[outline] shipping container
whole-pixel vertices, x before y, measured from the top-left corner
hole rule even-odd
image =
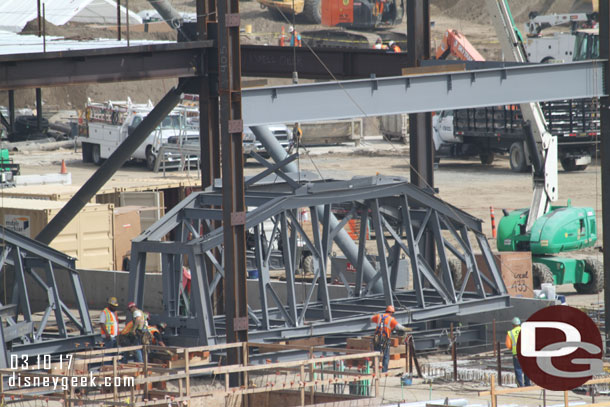
[[[113,205],[105,204],[87,204],[78,214],[50,244],[51,247],[77,259],[76,264],[77,268],[85,269],[112,270],[114,265],[113,228]],[[38,234],[62,208],[66,202],[47,200],[12,198],[3,197],[0,212],[0,218],[3,226],[30,238],[35,238]]]

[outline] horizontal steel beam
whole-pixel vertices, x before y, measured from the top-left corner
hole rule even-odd
[[[24,54],[0,55],[0,90],[92,83],[198,76],[206,48],[213,47],[213,41],[196,41],[126,47]],[[306,48],[298,48],[294,50],[296,57],[296,68],[300,78],[319,79],[341,79],[368,78],[374,71],[378,77],[400,75],[402,66],[406,66],[406,53],[387,53],[365,49],[337,49],[331,48],[315,49],[315,54]],[[241,48],[243,76],[268,77],[291,77],[294,69],[293,48],[246,45]]]
[[[102,342],[100,334],[92,334],[90,335],[86,335],[57,339],[47,339],[42,341],[25,344],[14,345],[12,350],[8,353],[15,355],[26,355],[33,356],[43,354],[53,354],[74,351],[82,351],[90,348],[94,348],[96,344]]]
[[[544,64],[458,72],[319,83],[249,89],[243,90],[243,103],[244,123],[250,126],[277,123],[329,120],[407,113],[413,113],[543,101],[599,97],[605,94],[602,82],[603,65],[599,60],[564,64]]]
[[[42,53],[9,55],[0,55],[0,90],[93,83],[196,76],[200,73],[201,62],[207,48],[212,47],[213,41],[199,41],[186,43],[174,43],[127,47]]]
[[[316,79],[345,79],[368,78],[374,72],[377,77],[396,76],[401,74],[401,69],[407,65],[407,53],[389,53],[368,49],[324,48],[316,48],[312,51],[305,47],[296,48],[288,47],[249,45],[242,45],[241,49],[242,69],[242,76],[265,77],[284,77],[291,78],[295,67],[294,61],[296,56],[296,68],[299,78]]]

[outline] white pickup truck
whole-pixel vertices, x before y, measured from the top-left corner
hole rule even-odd
[[[87,105],[85,119],[85,131],[81,132],[79,138],[82,143],[82,156],[83,162],[92,162],[98,166],[111,155],[153,108],[152,103],[144,104],[133,104],[129,99],[125,101],[109,101],[105,103],[93,103],[89,101]],[[167,143],[170,137],[198,136],[199,132],[198,127],[189,125],[189,114],[197,114],[186,108],[177,108],[172,111],[138,148],[132,155],[132,159],[144,160],[151,171],[154,167],[161,144]]]

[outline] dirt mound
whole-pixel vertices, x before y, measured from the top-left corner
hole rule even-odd
[[[568,13],[574,10],[583,11],[592,11],[586,10],[588,2],[581,0],[533,0],[525,2],[521,0],[509,0],[509,5],[514,18],[518,22],[525,22],[528,18],[530,12],[535,11],[540,14],[561,13]],[[440,12],[455,19],[482,24],[490,24],[489,17],[485,0],[460,0],[456,1],[446,0],[433,0],[432,3]],[[591,8],[590,3],[588,8]]]
[[[45,34],[51,36],[64,36],[69,35],[69,31],[63,27],[57,26],[47,21],[41,21],[41,30],[43,29],[42,26],[44,26]],[[25,35],[37,35],[39,31],[38,20],[35,18],[27,23],[20,33],[20,34]]]
[[[106,27],[102,26],[94,26],[90,24],[70,22],[61,26],[57,26],[46,21],[45,32],[47,36],[55,36],[62,37],[66,39],[81,41],[88,41],[100,38],[117,38],[117,34],[116,27],[110,26]],[[131,28],[130,33],[130,38],[134,40],[139,40],[143,39],[152,40],[176,41],[176,32],[164,30],[149,32],[143,32],[141,25]],[[28,22],[20,34],[25,35],[38,35],[38,27],[37,18]],[[126,38],[126,26],[122,25],[123,40]]]

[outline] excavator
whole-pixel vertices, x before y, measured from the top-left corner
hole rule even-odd
[[[577,292],[590,294],[599,293],[603,288],[603,268],[601,262],[594,258],[580,259],[558,255],[561,253],[593,247],[597,240],[597,235],[595,209],[588,207],[573,207],[570,202],[565,206],[551,205],[558,198],[557,139],[548,132],[542,111],[538,103],[524,103],[520,105],[523,118],[526,122],[527,145],[533,168],[533,179],[534,191],[530,207],[505,213],[498,226],[497,245],[499,251],[532,251],[534,288],[543,283],[560,284],[573,284]],[[524,63],[528,62],[520,33],[516,28],[506,0],[485,0],[506,60]]]
[[[485,59],[470,42],[467,38],[456,30],[449,29],[444,34],[441,42],[436,50],[436,59],[446,59],[450,54],[463,61],[485,61]]]
[[[334,46],[363,48],[369,48],[379,36],[384,42],[395,41],[402,48],[406,47],[406,35],[402,33],[392,32],[388,30],[402,22],[405,12],[405,0],[267,0],[257,0],[262,7],[266,7],[274,19],[285,21],[284,16],[288,17],[294,15],[301,16],[309,24],[321,24],[328,27],[338,27],[344,30],[327,30],[302,32],[303,41],[312,46]],[[376,35],[367,35],[362,31],[375,31]],[[357,30],[360,32],[351,32],[346,30]]]

